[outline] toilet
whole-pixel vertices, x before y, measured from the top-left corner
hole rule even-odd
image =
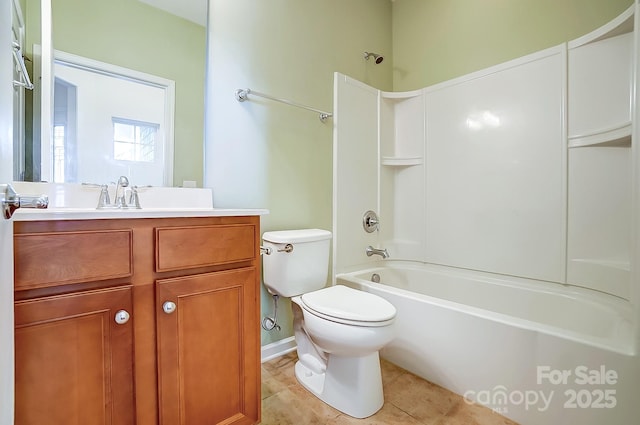
[[[382,407],[384,400],[378,350],[393,340],[396,308],[382,297],[341,285],[325,287],[328,271],[331,232],[319,229],[303,229],[267,232],[263,233],[263,246],[266,250],[263,259],[263,280],[266,288],[272,294],[292,298],[293,326],[297,346],[298,360],[295,365],[295,377],[305,388],[327,404],[355,418],[364,418],[372,415]]]

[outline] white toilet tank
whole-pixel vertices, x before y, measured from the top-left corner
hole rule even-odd
[[[273,231],[263,233],[263,246],[271,252],[263,254],[263,280],[265,285],[270,292],[285,297],[292,297],[323,288],[327,282],[331,232],[319,229],[303,229],[299,230]]]

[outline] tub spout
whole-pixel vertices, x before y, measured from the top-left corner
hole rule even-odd
[[[372,246],[368,246],[366,249],[366,253],[369,257],[375,254],[375,255],[379,255],[384,259],[389,258],[389,254],[387,250],[385,249],[381,249],[373,248]]]

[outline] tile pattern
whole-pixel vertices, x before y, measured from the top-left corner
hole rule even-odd
[[[294,367],[297,357],[294,352],[262,364],[262,425],[435,425],[518,425],[483,406],[466,404],[462,397],[443,388],[424,380],[385,360],[381,360],[382,377],[385,394],[385,403],[381,410],[369,418],[355,419],[327,405],[311,394],[298,383],[294,375]]]

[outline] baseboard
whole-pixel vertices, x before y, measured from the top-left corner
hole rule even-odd
[[[262,346],[261,351],[261,360],[263,363],[286,354],[296,349],[295,337],[293,336]]]

